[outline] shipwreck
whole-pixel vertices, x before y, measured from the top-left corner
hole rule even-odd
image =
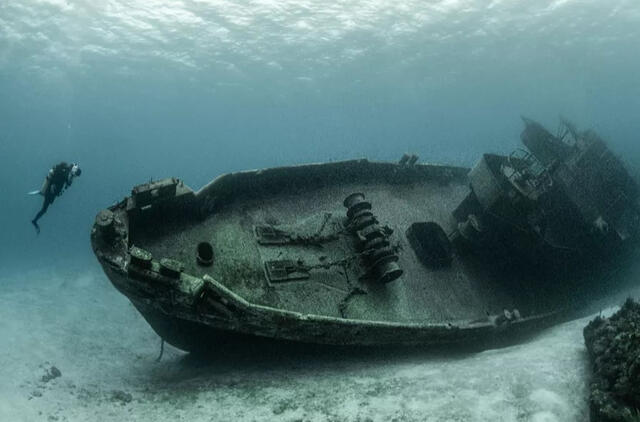
[[[636,246],[640,224],[639,189],[625,167],[594,131],[580,131],[565,121],[554,135],[536,122],[526,119],[521,139],[525,147],[508,156],[485,154],[473,168],[417,163],[417,157],[406,155],[397,163],[357,160],[273,168],[222,175],[196,192],[175,177],[137,185],[124,200],[98,213],[91,234],[92,247],[109,280],[127,297],[162,338],[180,349],[196,352],[238,337],[348,346],[472,344],[537,330],[567,318],[587,305],[601,279],[613,268],[618,268]]]

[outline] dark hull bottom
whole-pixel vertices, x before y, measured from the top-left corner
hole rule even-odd
[[[268,355],[294,354],[334,355],[342,349],[350,352],[363,351],[402,351],[403,353],[424,352],[471,353],[493,348],[504,347],[524,342],[536,335],[546,328],[568,319],[567,315],[557,315],[527,324],[519,324],[505,327],[481,338],[475,335],[468,338],[453,337],[450,342],[443,342],[441,338],[436,342],[417,345],[344,345],[307,343],[275,338],[270,338],[214,328],[208,325],[173,317],[146,305],[133,303],[158,335],[168,343],[175,347],[195,354],[211,356],[218,355],[228,355],[252,357],[258,352],[261,356]]]
[[[182,319],[175,318],[153,308],[134,304],[138,310],[158,335],[165,341],[175,347],[190,352],[201,352],[214,351],[217,349],[223,349],[243,341],[247,342],[254,337],[232,332],[216,329],[206,325]]]

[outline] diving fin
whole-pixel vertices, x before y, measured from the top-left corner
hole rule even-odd
[[[33,190],[35,191],[28,192],[27,195],[40,195],[40,190]]]

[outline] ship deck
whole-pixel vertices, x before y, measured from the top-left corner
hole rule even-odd
[[[549,287],[546,280],[539,280],[532,274],[485,262],[482,258],[454,253],[451,265],[440,269],[427,268],[418,258],[405,233],[413,222],[437,222],[447,234],[454,230],[453,211],[469,192],[466,178],[459,169],[443,177],[442,167],[434,166],[436,173],[421,165],[419,171],[367,162],[369,173],[377,177],[362,177],[333,168],[329,176],[318,178],[319,167],[311,167],[294,183],[281,183],[274,173],[251,172],[228,176],[204,188],[196,196],[218,201],[214,211],[203,219],[160,219],[132,230],[132,243],[149,251],[157,258],[177,259],[185,264],[185,272],[198,277],[209,275],[251,303],[306,314],[362,320],[404,323],[441,323],[480,320],[503,311],[517,309],[526,316],[550,311],[562,304],[569,289],[561,286]],[[364,278],[353,236],[345,232],[341,223],[347,215],[342,200],[353,192],[362,192],[371,203],[373,212],[381,224],[393,229],[391,239],[398,248],[399,265],[404,272],[400,278],[387,284]],[[269,227],[302,236],[321,232],[328,235],[318,244],[259,244],[255,227]],[[310,267],[306,278],[271,281],[265,269],[266,262],[288,260]],[[210,242],[214,251],[214,264],[209,267],[198,266],[195,250],[199,242]],[[320,174],[329,174],[325,168]]]

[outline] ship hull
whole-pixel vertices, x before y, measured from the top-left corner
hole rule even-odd
[[[461,227],[455,216],[471,196],[470,169],[435,165],[380,163],[359,160],[253,171],[223,175],[196,193],[174,178],[135,187],[130,197],[98,215],[91,237],[94,251],[113,285],[127,296],[156,332],[169,343],[186,351],[203,351],[252,339],[256,342],[276,342],[338,346],[412,346],[473,345],[485,347],[547,327],[577,314],[585,307],[611,262],[577,265],[563,255],[540,253],[532,264],[528,256],[506,254],[499,248],[478,248],[470,251],[463,245],[448,243]],[[361,246],[383,242],[382,259],[379,250]]]

